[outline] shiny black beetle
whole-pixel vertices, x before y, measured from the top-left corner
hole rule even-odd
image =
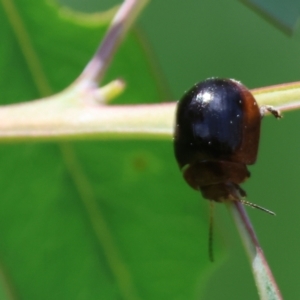
[[[272,214],[275,213],[242,199],[247,194],[239,185],[251,176],[246,166],[256,163],[260,134],[261,118],[268,109],[277,119],[281,117],[278,111],[269,106],[264,106],[260,108],[250,91],[238,81],[231,79],[210,78],[193,86],[190,90],[186,92],[178,104],[174,140],[175,157],[186,181],[192,188],[201,191],[204,198],[218,202],[238,201]]]

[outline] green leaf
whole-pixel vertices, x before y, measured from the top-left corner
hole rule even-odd
[[[243,2],[268,21],[275,26],[280,29],[290,34],[296,29],[296,25],[300,15],[300,5],[298,0],[279,0],[275,1],[271,0],[240,0]]]
[[[1,184],[0,221],[0,262],[3,299],[19,298],[28,299],[195,299],[202,290],[200,279],[206,278],[208,269],[207,238],[207,219],[198,195],[185,186],[173,157],[172,141],[123,141],[85,141],[74,143],[4,144],[0,146]],[[2,46],[0,50],[0,87],[2,104],[22,102],[60,91],[76,78],[94,52],[107,27],[107,14],[95,15],[90,21],[86,16],[64,11],[46,1],[30,0],[22,1],[2,0],[0,8]],[[121,77],[127,82],[128,88],[118,102],[123,103],[150,102],[164,98],[147,55],[136,34],[130,34],[115,57],[106,79]]]

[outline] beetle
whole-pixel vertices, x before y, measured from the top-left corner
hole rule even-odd
[[[251,92],[241,83],[232,79],[210,78],[194,85],[191,89],[187,91],[178,103],[177,107],[174,140],[174,147],[175,157],[185,180],[192,188],[201,192],[203,197],[211,201],[219,202],[238,201],[250,206],[264,211],[274,215],[272,211],[245,200],[246,193],[239,185],[251,176],[246,166],[255,163],[257,157],[260,135],[261,120],[267,110],[277,118],[281,118],[280,112],[270,106],[259,107]],[[212,212],[210,224],[210,242],[212,238]]]

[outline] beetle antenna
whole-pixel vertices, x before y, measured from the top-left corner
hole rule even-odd
[[[214,261],[213,244],[213,233],[214,215],[214,201],[212,200],[210,200],[210,205],[209,222],[209,254],[209,258],[212,263]]]
[[[270,214],[275,216],[276,214],[273,212],[269,210],[258,205],[247,201],[242,199],[237,200],[245,205],[250,206],[250,207],[258,209]]]

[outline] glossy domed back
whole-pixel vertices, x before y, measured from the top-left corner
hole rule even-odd
[[[176,159],[181,167],[194,161],[209,160],[222,160],[238,162],[246,164],[253,164],[256,159],[258,149],[260,130],[261,117],[258,105],[250,92],[240,83],[234,80],[228,79],[210,78],[193,86],[183,97],[178,104],[176,119],[175,138],[174,142]]]

